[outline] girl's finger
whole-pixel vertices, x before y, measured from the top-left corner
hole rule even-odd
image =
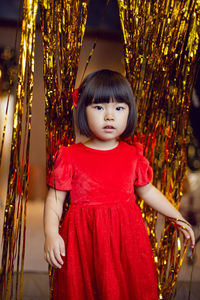
[[[59,250],[55,250],[54,252],[54,256],[57,261],[60,265],[63,265],[63,261],[61,257],[60,251]]]
[[[62,256],[65,256],[65,244],[63,239],[62,238],[60,245],[60,252]]]
[[[183,232],[184,238],[184,247],[186,247],[190,238],[190,236],[185,234],[185,232]]]
[[[193,231],[190,227],[187,227],[187,231],[186,229],[182,229],[182,227],[180,230],[183,234],[185,239],[184,244],[185,247],[187,244],[187,242],[190,238],[191,242],[191,248],[194,248],[195,244],[195,239]]]
[[[55,268],[61,268],[61,266],[56,259],[54,255],[54,251],[52,250],[50,253],[49,258],[50,256],[50,264]]]
[[[45,255],[45,258],[48,264],[52,264],[50,262],[49,254],[48,251]]]
[[[195,238],[193,230],[190,229],[189,231],[191,240],[191,247],[194,248],[195,244]]]
[[[186,233],[186,238],[190,239],[191,241],[191,246],[194,247],[195,243],[195,239],[193,230],[188,226],[186,229],[188,230],[184,230]]]

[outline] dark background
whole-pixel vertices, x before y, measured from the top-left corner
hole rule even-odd
[[[90,0],[89,8],[88,12],[87,27],[88,30],[95,30],[99,29],[105,31],[120,31],[120,23],[118,9],[117,0],[110,0],[107,8],[105,12],[106,0]],[[17,20],[18,20],[19,12],[20,0],[0,0],[0,20],[1,24],[3,23],[16,24]],[[100,27],[99,26],[100,21],[102,17],[104,14],[104,20]],[[39,12],[38,14],[37,22],[39,25]]]

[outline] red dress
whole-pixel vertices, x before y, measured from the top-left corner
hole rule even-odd
[[[65,216],[59,232],[66,243],[66,254],[62,268],[55,270],[53,289],[53,300],[158,300],[156,272],[151,246],[140,210],[135,202],[134,187],[148,184],[152,178],[152,170],[147,160],[143,157],[141,144],[131,146],[124,142],[120,142],[118,146],[111,150],[97,150],[89,148],[81,143],[75,144],[68,147],[61,147],[56,158],[54,166],[54,176],[51,172],[47,185],[59,190],[70,190],[71,200],[71,205]]]

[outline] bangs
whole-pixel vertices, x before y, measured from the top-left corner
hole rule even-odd
[[[117,72],[115,76],[111,76],[108,71],[107,76],[97,76],[91,79],[90,85],[86,87],[84,93],[84,97],[86,100],[86,106],[87,106],[93,103],[108,103],[111,101],[121,103],[125,103],[129,106],[131,105],[132,97],[132,90],[129,84],[126,79],[124,79],[121,75],[119,76]]]

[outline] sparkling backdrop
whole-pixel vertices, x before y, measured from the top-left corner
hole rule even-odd
[[[46,147],[47,159],[47,171],[53,168],[53,162],[55,154],[61,145],[67,146],[75,142],[75,136],[73,122],[73,111],[72,98],[71,94],[74,89],[78,68],[78,64],[86,25],[88,6],[88,1],[84,0],[72,0],[62,1],[64,0],[52,1],[41,1],[41,16],[43,43],[44,65],[45,106]],[[51,299],[53,280],[53,270],[50,266],[49,270],[50,280],[50,297]],[[66,208],[67,210],[68,201],[66,201]]]
[[[175,206],[179,209],[184,174],[186,167],[186,147],[190,133],[190,128],[188,124],[188,113],[193,85],[196,71],[196,64],[199,57],[199,25],[200,1],[180,1],[176,0],[152,1],[147,0],[141,1],[118,0],[120,18],[124,40],[124,52],[126,75],[132,85],[137,101],[139,118],[136,135],[130,142],[136,139],[142,142],[145,146],[145,154],[149,159],[154,169],[154,184],[158,186]],[[13,299],[15,289],[15,299],[22,299],[23,271],[25,248],[26,214],[26,205],[28,197],[30,132],[31,128],[35,35],[35,23],[38,6],[38,0],[25,0],[24,4],[16,102],[14,117],[11,156],[5,212],[3,234],[3,248],[1,274],[0,295],[2,299]],[[40,0],[43,42],[45,99],[46,148],[47,152],[47,170],[52,167],[52,163],[55,153],[61,144],[68,145],[74,142],[73,115],[71,93],[74,88],[81,48],[85,30],[87,15],[88,1],[58,0]],[[166,220],[164,231],[159,242],[156,234],[157,214],[151,209],[146,207],[142,200],[138,200],[147,223],[147,228],[152,244],[157,265],[159,292],[160,299],[170,299],[182,261],[185,250],[181,245],[181,240],[173,225]],[[15,288],[13,279],[14,263],[16,261],[17,277]]]
[[[31,127],[32,108],[33,88],[33,84],[34,62],[36,18],[38,4],[36,0],[24,0],[22,28],[20,50],[18,69],[18,79],[16,95],[16,101],[14,114],[10,164],[7,194],[5,209],[3,233],[3,240],[2,261],[0,273],[1,280],[0,283],[0,299],[13,299],[15,294],[15,299],[22,299],[23,277],[23,272],[25,249],[26,217],[26,206],[28,198],[29,164],[30,135]],[[14,266],[16,269],[16,280],[14,285]],[[5,135],[1,141],[4,141]]]
[[[200,1],[158,0],[151,1],[149,0],[139,1],[118,0],[119,11],[124,41],[124,53],[126,76],[131,83],[136,97],[138,109],[138,119],[137,132],[133,139],[141,141],[145,147],[145,154],[152,164],[154,171],[154,184],[158,186],[175,207],[179,208],[186,165],[186,147],[191,131],[189,124],[189,109],[199,53],[200,17]],[[168,299],[172,296],[179,269],[181,265],[184,252],[178,234],[173,226],[166,220],[163,234],[159,245],[156,234],[157,214],[151,209],[145,206],[142,200],[138,200],[147,223],[147,228],[151,241],[157,265],[159,293],[160,299]]]

